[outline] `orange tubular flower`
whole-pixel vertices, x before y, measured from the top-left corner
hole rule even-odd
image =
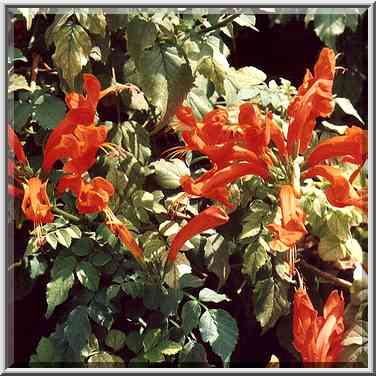
[[[167,258],[167,262],[171,263],[175,261],[178,253],[185,243],[185,242],[189,240],[196,235],[208,230],[222,225],[228,222],[229,218],[225,211],[221,208],[212,206],[208,208],[203,211],[197,216],[193,218],[177,233],[172,242],[169,251]]]
[[[234,164],[219,170],[212,170],[200,178],[195,181],[190,176],[184,176],[180,178],[181,185],[186,193],[196,196],[204,197],[222,202],[223,204],[232,209],[235,206],[229,202],[229,191],[227,186],[242,176],[251,175],[257,175],[267,179],[268,177],[268,171],[262,163],[257,164],[249,162],[244,162],[240,163]]]
[[[272,141],[275,145],[276,146],[279,153],[279,154],[284,161],[286,161],[288,157],[287,146],[284,135],[281,128],[272,120],[272,112],[268,112],[266,116],[266,120],[267,126],[270,130],[270,136]]]
[[[334,109],[334,103],[332,99],[332,91],[335,68],[335,54],[330,48],[324,48],[321,52],[319,58],[314,67],[314,76],[307,70],[303,83],[298,90],[298,96],[289,104],[288,113],[290,120],[287,141],[288,152],[290,156],[296,153],[304,153],[311,141],[316,118],[320,116],[325,117],[329,116]]]
[[[46,190],[47,182],[43,183],[41,181],[38,177],[31,177],[27,182],[27,184],[23,184],[24,191],[24,195],[21,207],[27,219],[28,219],[34,222],[34,226],[36,230],[37,238],[38,243],[41,244],[42,238],[42,234],[41,227],[42,223],[51,223],[54,217],[51,211],[52,206],[51,205]]]
[[[58,160],[68,159],[68,160],[64,167],[65,172],[70,173],[82,173],[86,171],[95,163],[97,150],[100,146],[104,144],[107,137],[108,128],[104,126],[99,126],[97,127],[93,125],[87,126],[77,124],[71,134],[62,135],[58,143],[53,147],[44,153],[43,169],[46,171],[50,171],[54,163]]]
[[[10,148],[14,153],[18,161],[22,164],[27,164],[28,162],[22,145],[18,137],[11,126],[8,123],[8,140]]]
[[[77,197],[77,208],[80,214],[85,214],[98,212],[103,211],[107,208],[110,198],[114,193],[114,189],[112,184],[104,178],[100,177],[96,177],[89,183],[82,183],[79,193]]]
[[[352,161],[361,166],[368,157],[368,132],[359,128],[354,126],[347,129],[345,135],[334,137],[321,142],[313,149],[308,158],[307,163],[309,167],[311,167],[327,159],[339,157],[352,157]]]
[[[367,197],[364,195],[359,195],[357,191],[352,186],[348,180],[343,176],[341,170],[335,167],[324,165],[317,165],[312,167],[305,172],[302,177],[303,179],[312,178],[316,176],[322,176],[331,183],[331,186],[324,191],[330,204],[336,207],[355,206],[367,213],[368,207]]]
[[[304,214],[301,208],[297,207],[295,189],[290,185],[283,185],[281,188],[279,193],[280,205],[282,212],[282,225],[274,224],[269,224],[267,227],[273,234],[275,238],[272,243],[272,247],[275,249],[279,249],[290,248],[307,233],[307,231],[304,225]]]
[[[295,293],[293,307],[293,344],[297,351],[301,354],[302,360],[305,365],[309,366],[315,363],[332,363],[338,361],[338,356],[342,349],[341,343],[344,332],[344,299],[336,290],[331,292],[325,303],[323,311],[323,316],[318,316],[318,313],[313,306],[309,297],[305,289],[301,287]]]

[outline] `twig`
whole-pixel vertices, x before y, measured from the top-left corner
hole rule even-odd
[[[72,214],[68,213],[65,211],[56,207],[53,207],[52,210],[54,212],[57,214],[59,214],[66,218],[71,220],[72,221],[76,223],[80,222],[80,218]]]
[[[329,273],[323,271],[312,265],[308,264],[305,260],[301,259],[299,262],[303,267],[313,272],[319,276],[329,281],[338,286],[346,289],[350,289],[352,285],[352,283],[343,279],[336,277]]]
[[[31,75],[31,81],[30,86],[33,91],[35,89],[38,72],[38,66],[40,62],[41,58],[42,57],[38,54],[33,54],[32,60]]]
[[[200,31],[199,34],[204,34],[210,32],[227,25],[229,23],[236,19],[238,16],[239,18],[239,14],[235,14],[226,18],[222,21],[212,26]]]

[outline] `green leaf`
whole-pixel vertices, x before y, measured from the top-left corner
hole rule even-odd
[[[272,277],[270,277],[263,280],[257,281],[253,294],[254,306],[256,317],[263,329],[263,333],[275,325],[279,318],[287,314],[289,310],[288,291],[288,284],[280,279]]]
[[[166,125],[174,114],[178,106],[181,105],[192,86],[193,82],[193,76],[189,64],[174,45],[166,44],[160,44],[152,47],[151,49],[143,51],[140,57],[140,64],[136,66],[141,78],[140,84],[145,94],[159,110],[160,114],[160,123],[153,131],[154,133],[159,131],[162,127]]]
[[[9,77],[8,88],[8,94],[14,92],[14,91],[23,90],[32,91],[32,90],[28,83],[23,75],[16,74],[12,73]]]
[[[117,356],[111,354],[107,352],[102,351],[90,357],[88,361],[88,366],[91,367],[99,367],[103,368],[118,367],[125,367],[125,365],[123,359]]]
[[[48,338],[44,337],[42,337],[39,342],[37,347],[36,352],[37,357],[34,362],[37,363],[51,363],[54,361],[55,353],[54,345],[52,341]]]
[[[73,243],[71,248],[73,253],[78,256],[83,256],[81,257],[88,255],[92,250],[94,246],[94,243],[92,239],[87,238],[84,238],[77,240]]]
[[[42,260],[38,259],[38,257],[32,257],[29,262],[30,264],[30,277],[33,279],[37,278],[38,276],[43,275],[46,271],[48,267],[46,263]]]
[[[184,304],[181,314],[182,320],[182,326],[186,334],[190,333],[193,329],[197,327],[199,323],[199,319],[201,314],[201,308],[200,304],[196,301],[189,301]]]
[[[323,261],[328,261],[328,262],[340,260],[346,258],[347,253],[347,249],[345,243],[332,234],[330,233],[320,238],[318,249],[318,253],[320,257]]]
[[[14,105],[14,127],[16,131],[21,131],[23,128],[27,123],[31,116],[33,109],[33,105],[30,103],[25,102],[21,103],[17,102]]]
[[[357,119],[363,124],[364,124],[364,122],[352,104],[349,99],[345,98],[341,98],[337,97],[335,100],[336,104],[340,107],[345,114],[351,115],[355,117]]]
[[[194,367],[207,366],[208,362],[206,355],[205,348],[199,343],[189,340],[182,350],[179,355],[179,365],[183,365],[185,367]]]
[[[115,352],[118,351],[124,347],[126,339],[126,335],[121,331],[119,330],[113,329],[108,332],[108,333],[105,340],[106,345],[114,350]]]
[[[245,250],[243,261],[242,269],[242,273],[248,275],[251,281],[251,284],[254,285],[256,281],[257,272],[266,264],[269,259],[267,254],[267,250],[261,245],[257,242],[251,242]]]
[[[35,119],[43,129],[52,129],[56,127],[65,116],[66,108],[65,103],[61,99],[51,95],[41,95],[34,104]]]
[[[87,64],[92,45],[89,35],[86,32],[79,24],[67,23],[59,29],[53,37],[53,40],[56,48],[53,56],[52,57],[55,65],[62,70],[62,75],[72,89],[75,88],[74,80],[81,71],[83,66]]]
[[[65,277],[61,277],[54,279],[49,283],[47,285],[47,302],[48,306],[46,314],[46,318],[50,317],[56,307],[65,301],[68,297],[69,291],[73,287],[74,281],[74,277],[73,273]]]
[[[161,341],[162,337],[162,331],[159,327],[155,329],[149,329],[143,339],[143,345],[145,353],[152,349],[153,348]]]
[[[81,351],[81,356],[85,358],[87,358],[93,355],[98,352],[99,352],[99,342],[97,338],[94,334],[91,334],[89,337],[87,342]]]
[[[90,290],[95,291],[99,288],[100,279],[100,275],[98,271],[93,265],[88,262],[84,261],[83,261],[78,264],[78,265],[76,269],[76,273],[79,280],[83,286]]]
[[[133,331],[128,334],[127,334],[125,339],[125,343],[129,350],[130,350],[136,354],[138,354],[141,350],[143,346],[143,339],[141,335],[137,331]]]
[[[90,322],[88,316],[87,308],[83,306],[77,306],[69,315],[66,324],[64,332],[70,346],[75,352],[80,353],[86,344],[88,340],[91,333],[91,327]]]
[[[169,356],[174,355],[181,351],[183,349],[182,348],[181,344],[171,340],[164,340],[166,341],[162,341],[157,347],[158,351],[159,351],[164,355]]]
[[[145,49],[153,47],[156,41],[157,35],[157,30],[155,25],[153,22],[147,21],[139,16],[135,16],[129,24],[127,28],[128,50],[137,65],[142,64],[140,58]]]
[[[204,285],[205,281],[194,275],[189,273],[185,274],[180,277],[179,284],[181,289],[188,288],[196,288],[201,287]]]
[[[111,327],[114,321],[113,312],[112,308],[110,304],[104,303],[94,300],[89,304],[88,311],[90,318],[100,325],[109,330]]]
[[[234,21],[234,22],[241,26],[248,27],[257,31],[259,30],[255,27],[256,23],[256,16],[254,15],[244,14],[240,14]]]
[[[224,294],[219,294],[216,292],[208,288],[205,288],[201,290],[199,294],[199,300],[203,301],[204,302],[211,302],[218,303],[224,301],[230,301],[230,299]]]
[[[181,186],[180,181],[180,177],[185,176],[190,176],[190,170],[182,160],[178,159],[172,159],[171,161],[167,161],[162,159],[161,160],[153,162],[153,167],[154,165],[155,171],[156,179],[161,187],[169,189],[173,189],[177,188]]]
[[[221,95],[225,95],[225,91],[224,82],[226,75],[226,68],[221,63],[210,56],[206,56],[200,60],[197,66],[197,72],[201,74],[213,83],[217,91]]]
[[[75,14],[80,24],[87,29],[90,33],[97,34],[104,36],[106,29],[107,22],[104,14],[103,9],[97,8],[80,8],[77,10],[75,10]]]
[[[221,309],[209,309],[201,317],[199,325],[199,329],[204,342],[209,342],[214,352],[221,357],[226,367],[230,361],[231,355],[235,348],[238,338],[238,328],[236,322],[229,313]]]
[[[107,251],[100,251],[92,254],[91,255],[90,260],[95,266],[100,267],[105,265],[109,263],[112,259],[112,258],[111,254]]]

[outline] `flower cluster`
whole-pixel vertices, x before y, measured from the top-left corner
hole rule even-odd
[[[108,130],[106,126],[96,125],[96,111],[99,100],[109,93],[133,88],[132,86],[119,84],[114,85],[103,91],[99,82],[92,74],[84,74],[84,87],[85,95],[81,95],[75,92],[68,93],[65,100],[69,110],[63,119],[51,133],[45,145],[42,167],[43,174],[46,175],[50,173],[56,161],[61,160],[64,164],[63,170],[64,174],[60,179],[56,187],[57,194],[61,194],[65,191],[71,191],[76,197],[76,207],[79,214],[86,214],[102,212],[106,215],[106,223],[112,232],[126,245],[137,260],[142,262],[144,254],[126,227],[114,214],[108,206],[110,198],[115,194],[114,189],[111,183],[102,177],[89,178],[88,170],[96,163],[98,149],[122,151],[116,146],[106,142]],[[33,176],[23,184],[23,191],[13,185],[8,185],[8,191],[14,196],[23,196],[22,209],[26,218],[33,221],[36,226],[38,243],[42,243],[43,236],[41,228],[41,223],[48,223],[53,221],[52,207],[47,192],[47,181],[43,182],[39,177]],[[18,164],[25,166],[28,162],[20,142],[13,130],[9,125],[8,134],[10,148],[15,154]],[[8,163],[8,171],[11,176],[15,177],[16,164],[10,159]]]
[[[290,249],[307,234],[304,211],[299,207],[299,199],[301,195],[301,182],[309,178],[321,177],[327,180],[330,184],[325,193],[329,203],[337,207],[342,207],[352,205],[367,212],[367,193],[361,190],[357,191],[352,185],[367,157],[367,132],[355,126],[350,127],[343,136],[337,136],[321,142],[316,147],[310,148],[314,128],[318,117],[327,117],[334,111],[334,101],[332,91],[336,68],[334,51],[325,47],[321,52],[312,74],[308,69],[297,94],[288,106],[288,129],[286,137],[280,126],[274,121],[272,112],[262,113],[256,105],[249,103],[244,103],[239,106],[238,124],[228,124],[229,113],[223,108],[214,109],[205,115],[202,122],[197,121],[189,107],[181,107],[176,114],[178,121],[176,128],[182,131],[182,136],[185,146],[173,148],[172,155],[178,155],[189,150],[200,152],[208,157],[212,165],[211,169],[195,180],[188,176],[181,177],[180,183],[186,194],[193,197],[204,197],[218,202],[231,210],[235,206],[230,200],[230,185],[238,179],[247,175],[256,175],[276,187],[282,216],[281,223],[273,223],[267,226],[275,239],[270,243],[273,249],[283,251]],[[182,230],[187,240],[207,227],[207,213],[203,212],[200,228],[200,215],[185,226],[193,231]],[[348,180],[340,169],[326,163],[333,158],[343,158],[343,161],[352,163],[359,166]],[[284,173],[283,181],[273,178],[273,170],[276,166]],[[213,217],[213,228],[223,223],[224,215]],[[171,248],[171,254],[176,255],[176,248]],[[181,233],[176,236],[181,239]]]

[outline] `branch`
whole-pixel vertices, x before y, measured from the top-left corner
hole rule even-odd
[[[203,34],[213,31],[226,25],[234,20],[239,17],[239,14],[235,14],[226,18],[220,22],[210,27],[200,31],[198,34],[200,35]]]
[[[323,271],[312,265],[308,264],[305,260],[301,259],[299,262],[303,267],[311,271],[324,279],[325,279],[342,288],[349,289],[351,288],[352,284],[352,283],[346,280],[336,277],[329,273]]]
[[[56,207],[53,207],[52,210],[54,213],[59,214],[66,218],[67,219],[71,220],[71,221],[76,223],[80,222],[80,218],[72,214],[68,213],[65,211]]]

